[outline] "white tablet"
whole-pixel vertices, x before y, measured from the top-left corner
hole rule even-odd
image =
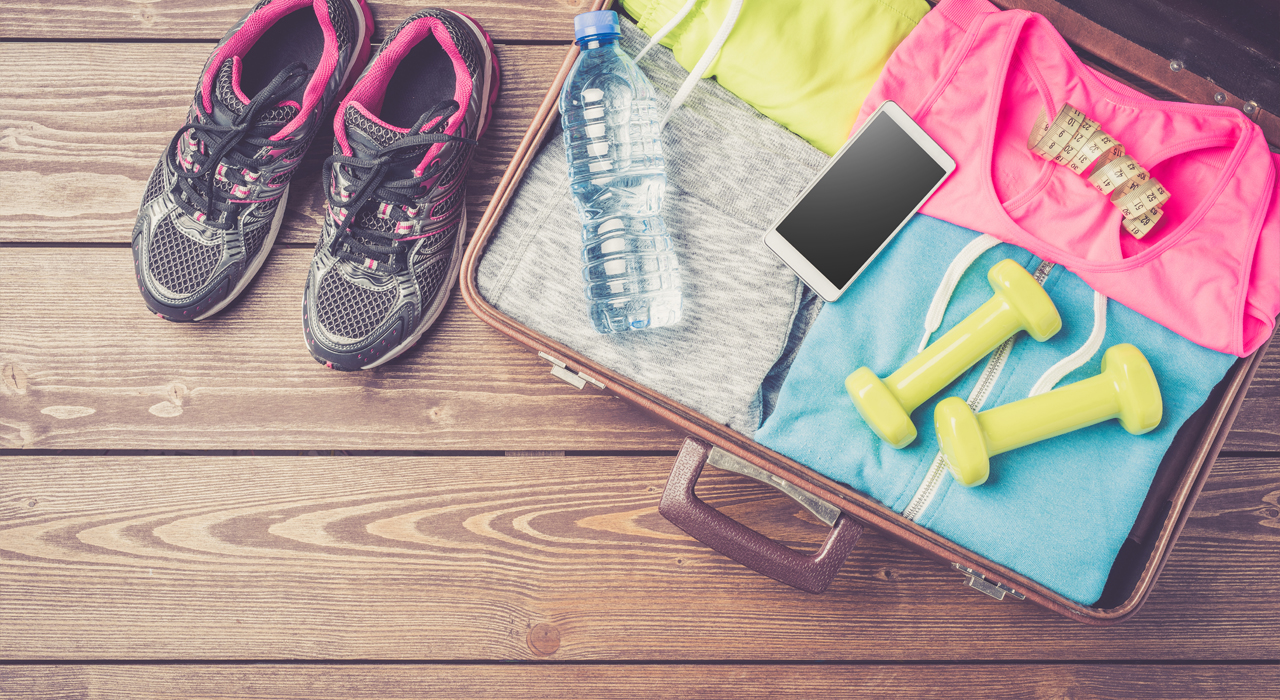
[[[825,301],[835,301],[956,167],[954,160],[895,103],[887,100],[877,109],[766,234],[763,242]]]

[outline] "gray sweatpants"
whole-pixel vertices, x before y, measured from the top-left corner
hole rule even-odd
[[[762,235],[824,164],[828,157],[710,80],[703,80],[666,126],[662,139],[667,166],[667,185],[662,214],[679,256],[683,286],[682,322],[672,327],[609,335],[596,334],[589,319],[581,269],[581,224],[569,191],[566,157],[558,129],[532,163],[488,246],[478,270],[479,291],[493,306],[532,329],[556,340],[611,369],[750,437],[758,427],[802,334],[820,302],[762,243]],[[659,45],[640,64],[658,91],[661,110],[688,73]],[[633,56],[649,38],[624,19],[622,46]]]

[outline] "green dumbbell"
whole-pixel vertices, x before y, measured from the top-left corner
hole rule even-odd
[[[957,325],[883,381],[865,366],[846,377],[845,386],[857,410],[877,435],[896,448],[903,448],[915,439],[917,432],[909,414],[1014,334],[1024,329],[1039,342],[1051,338],[1061,327],[1061,319],[1052,300],[1030,273],[1012,260],[1002,260],[988,271],[988,280],[994,292],[991,298]]]
[[[946,398],[936,406],[934,420],[941,451],[953,476],[964,486],[976,486],[985,482],[989,474],[989,457],[1114,418],[1131,434],[1138,435],[1151,431],[1160,423],[1162,416],[1162,399],[1155,376],[1146,358],[1135,346],[1126,343],[1113,346],[1104,353],[1100,374],[1054,390],[976,414],[965,401],[957,397]]]

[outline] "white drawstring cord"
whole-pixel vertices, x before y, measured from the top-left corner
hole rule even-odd
[[[1047,392],[1066,376],[1089,360],[1100,348],[1106,332],[1106,315],[1108,298],[1099,292],[1094,291],[1094,324],[1090,335],[1083,345],[1070,355],[1064,358],[1047,370],[1033,386],[1027,396],[1033,396]]]
[[[922,352],[928,345],[931,335],[940,327],[950,300],[960,279],[977,258],[1001,242],[989,234],[982,234],[968,243],[957,255],[950,264],[939,285],[932,300],[925,319],[925,332],[917,352]]]
[[[704,51],[702,55],[671,100],[667,111],[659,125],[659,132],[663,129],[675,110],[679,108],[691,93],[717,56],[728,38],[739,16],[744,0],[731,0],[725,17],[715,35]],[[683,7],[660,29],[653,35],[648,43],[635,57],[637,63],[690,13],[699,0],[687,0]]]
[[[722,24],[702,55],[669,104],[668,110],[659,126],[660,132],[676,109],[685,101],[721,50],[736,22],[743,4],[743,0],[732,0]]]
[[[639,63],[648,52],[655,46],[686,17],[699,0],[687,0],[683,7],[661,28],[657,32],[653,34],[650,40],[644,48],[634,56],[635,63]]]

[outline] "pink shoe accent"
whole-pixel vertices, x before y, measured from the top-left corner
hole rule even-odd
[[[248,102],[238,84],[240,66],[238,61],[272,25],[287,14],[309,6],[313,8],[325,39],[325,44],[321,59],[304,92],[303,102],[297,115],[270,138],[275,141],[285,138],[302,125],[320,101],[337,64],[339,53],[336,34],[329,17],[326,0],[277,0],[252,15],[230,39],[215,52],[202,79],[201,93],[205,113],[213,110],[212,91],[217,72],[228,57],[235,57],[236,92],[238,97]],[[368,58],[371,48],[370,39],[373,29],[372,13],[364,0],[356,0],[364,17],[364,33],[346,82],[353,82]]]
[[[338,96],[344,96],[351,88],[364,70],[371,54],[371,39],[374,29],[374,19],[366,0],[357,0],[363,14],[365,31],[352,67],[347,79],[341,87]]]
[[[232,75],[232,85],[234,93],[243,104],[249,104],[250,100],[243,92],[241,86],[242,67],[241,56],[233,56]]]
[[[277,0],[251,15],[229,40],[218,49],[210,60],[206,71],[202,79],[201,91],[204,112],[211,112],[213,108],[212,98],[213,88],[217,73],[227,58],[244,56],[263,34],[281,18],[294,11],[308,6],[323,5],[323,0]],[[323,13],[325,18],[321,26],[328,22],[327,5]]]
[[[327,4],[324,0],[314,0],[314,6],[318,20],[325,38],[325,44],[321,60],[304,92],[303,107],[295,118],[269,139],[278,140],[287,136],[304,123],[313,109],[320,103],[329,80],[337,65],[339,54],[336,34],[329,16]]]
[[[395,239],[400,242],[415,240],[432,236],[447,230],[447,228],[439,229],[426,233],[420,235],[401,238]]]
[[[353,156],[347,137],[343,119],[348,104],[354,102],[361,114],[400,133],[408,133],[407,129],[394,127],[376,119],[375,114],[381,110],[387,85],[399,64],[414,46],[428,38],[434,38],[453,62],[455,73],[455,100],[461,108],[450,120],[444,131],[453,135],[464,119],[472,88],[471,77],[457,47],[441,22],[434,17],[423,17],[402,28],[389,45],[384,47],[361,78],[339,105],[334,124],[335,137],[344,155]],[[418,174],[443,146],[437,143],[428,151]]]
[[[475,139],[483,137],[492,118],[501,80],[501,73],[495,46],[489,34],[478,21],[464,13],[456,12],[471,21],[484,37],[489,51],[493,72],[492,81],[486,113],[482,118],[482,122]]]

